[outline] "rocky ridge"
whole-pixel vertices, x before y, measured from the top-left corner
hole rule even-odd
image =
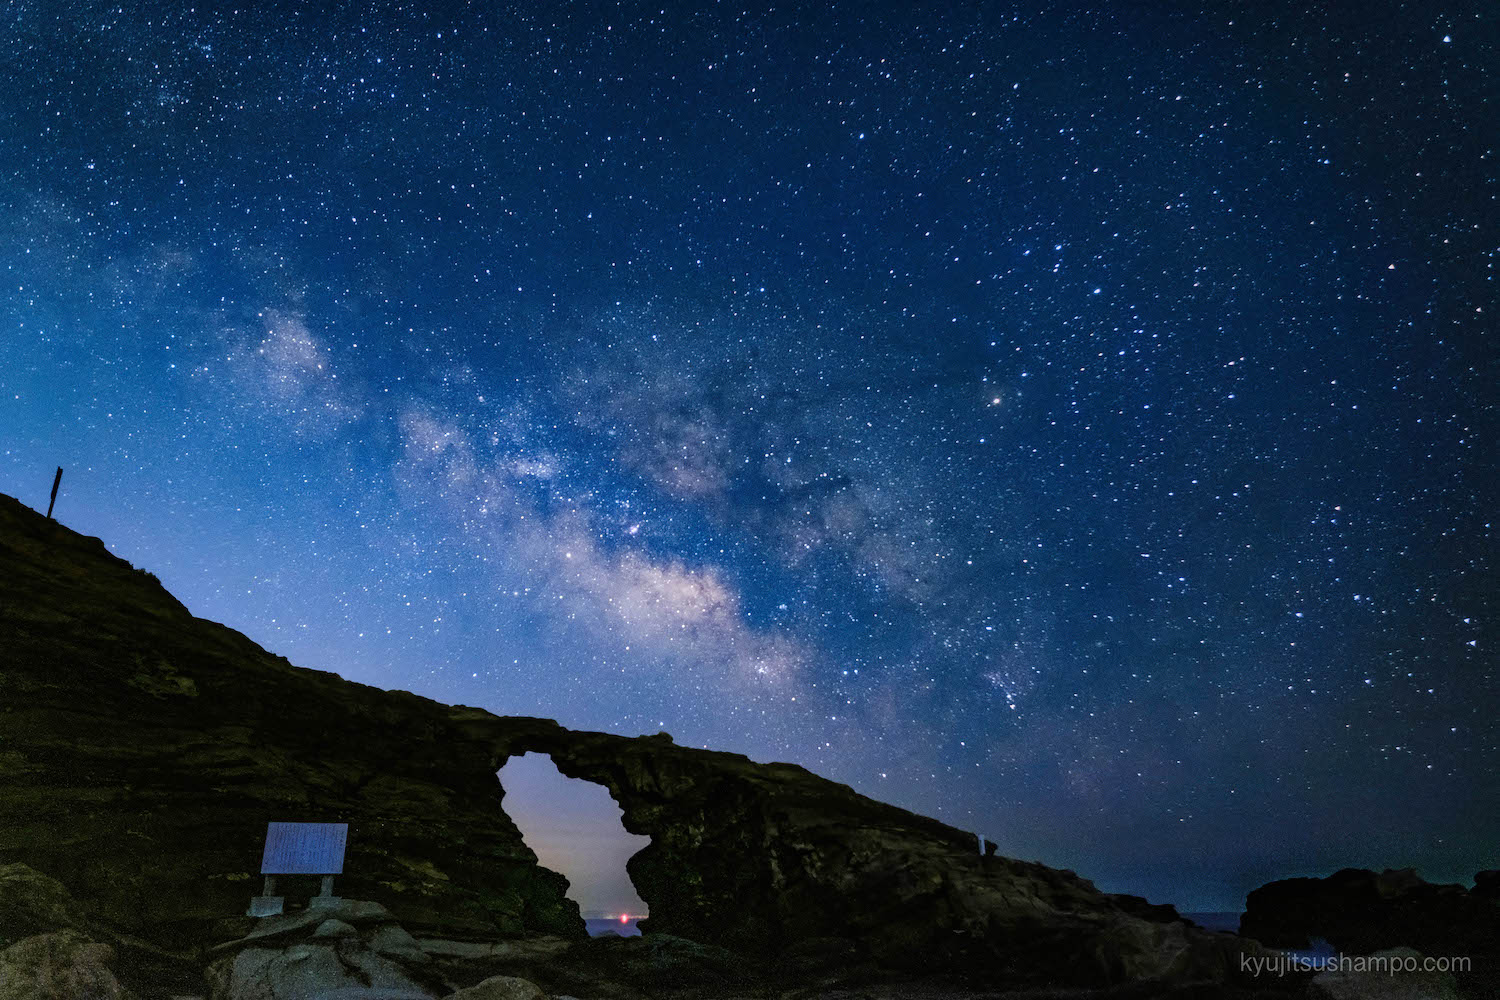
[[[677,747],[666,734],[634,738],[570,731],[549,720],[500,717],[295,667],[229,628],[195,618],[152,577],[108,553],[106,548],[0,495],[0,864],[21,862],[67,889],[87,922],[148,951],[193,962],[256,931],[245,904],[258,891],[260,842],[268,820],[348,822],[351,833],[340,895],[377,904],[410,938],[486,947],[512,940],[586,941],[563,877],[541,868],[506,813],[496,772],[510,755],[548,752],[562,773],[604,784],[622,807],[626,829],[653,838],[628,866],[650,913],[646,941],[685,940],[787,969],[855,967],[968,976],[1009,987],[1207,981],[1230,979],[1244,945],[1235,937],[1204,932],[1143,901],[1103,894],[1074,873],[976,852],[974,835],[868,798],[792,764],[759,764],[739,755]],[[368,955],[381,956],[354,921],[344,920]],[[348,951],[348,935],[335,924],[327,938]]]

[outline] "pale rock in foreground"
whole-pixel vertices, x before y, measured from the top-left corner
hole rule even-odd
[[[527,980],[516,977],[504,976],[495,976],[485,980],[474,986],[454,992],[445,1000],[548,1000],[547,995],[535,984]]]
[[[337,906],[265,918],[244,938],[215,949],[221,955],[207,970],[214,1000],[399,1000],[431,1000],[438,992],[424,987],[411,967],[419,968],[430,960],[383,906],[365,901],[341,900]]]
[[[110,967],[115,959],[114,949],[108,945],[90,940],[73,929],[30,936],[0,951],[0,1000],[135,1000],[134,995],[119,983]]]
[[[1356,971],[1331,970],[1315,975],[1309,987],[1309,995],[1316,1000],[1459,1000],[1455,977],[1448,972]],[[1414,949],[1401,947],[1375,952],[1373,957],[1422,960],[1423,956]]]

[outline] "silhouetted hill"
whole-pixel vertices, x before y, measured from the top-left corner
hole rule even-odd
[[[228,627],[195,618],[152,577],[110,554],[104,547],[0,495],[0,864],[19,861],[59,881],[93,918],[162,947],[194,952],[247,932],[246,902],[259,891],[258,861],[268,820],[339,821],[351,826],[340,896],[379,902],[418,938],[488,940],[550,934],[582,939],[585,930],[561,876],[541,868],[504,811],[497,770],[511,754],[548,752],[562,773],[604,784],[623,808],[626,829],[653,839],[628,865],[651,916],[642,928],[755,954],[784,953],[816,941],[819,955],[892,967],[968,971],[1014,984],[1222,978],[1237,964],[1238,940],[1198,930],[1143,900],[1105,895],[1071,872],[976,853],[974,835],[865,797],[792,764],[756,764],[744,756],[678,747],[664,734],[635,738],[570,731],[549,720],[499,717],[292,666]]]

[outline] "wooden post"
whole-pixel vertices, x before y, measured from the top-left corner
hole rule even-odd
[[[47,519],[53,520],[53,508],[58,494],[59,486],[63,473],[63,468],[58,466],[55,476],[51,491],[51,496],[47,513]]]

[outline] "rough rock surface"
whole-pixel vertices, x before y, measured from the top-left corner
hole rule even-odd
[[[83,997],[109,998],[130,996],[130,991],[120,985],[120,980],[151,981],[162,984],[190,985],[198,981],[197,972],[147,943],[119,934],[87,917],[85,909],[59,882],[21,863],[0,864],[0,1000],[16,998]]]
[[[226,627],[195,618],[149,575],[110,555],[103,546],[0,496],[0,864],[21,860],[61,882],[101,920],[163,946],[190,950],[245,935],[254,923],[241,915],[260,885],[256,870],[267,820],[347,821],[351,836],[339,895],[379,901],[417,937],[475,941],[546,934],[582,940],[584,927],[559,875],[541,869],[504,811],[496,771],[512,754],[546,752],[564,774],[605,784],[622,808],[627,829],[653,838],[628,864],[631,876],[652,914],[644,929],[767,957],[815,937],[837,939],[832,950],[889,967],[972,971],[990,981],[1097,984],[1155,978],[1218,979],[1235,967],[1240,944],[1126,899],[1107,896],[1073,873],[975,852],[975,835],[876,801],[791,764],[756,764],[743,756],[677,747],[667,735],[633,738],[570,731],[549,720],[499,717],[294,667]]]
[[[539,987],[527,980],[515,977],[497,976],[485,980],[475,986],[460,990],[450,995],[446,1000],[547,1000],[547,996]]]
[[[440,980],[422,973],[431,960],[383,906],[365,901],[341,900],[336,906],[260,919],[247,937],[215,947],[207,975],[214,1000],[300,1000],[332,994],[392,1000],[427,1000],[448,991]]]
[[[503,976],[563,982],[570,986],[587,984],[594,987],[596,978],[580,974],[579,964],[573,957],[573,949],[587,947],[590,941],[553,936],[539,936],[491,942],[471,942],[424,938],[417,942],[430,960],[427,966],[435,977],[455,986],[470,986],[490,977]],[[585,989],[585,996],[598,996],[597,990]]]
[[[1336,970],[1319,973],[1312,980],[1307,992],[1311,1000],[1459,1000],[1460,995],[1455,977],[1447,972],[1425,971]],[[1377,952],[1371,957],[1407,961],[1420,962],[1423,956],[1411,948],[1397,948]]]
[[[40,933],[79,926],[75,914],[78,907],[62,884],[22,863],[0,864],[0,946]]]
[[[112,967],[116,957],[114,949],[108,945],[92,940],[72,929],[29,936],[0,951],[0,1000],[134,1000],[134,995],[120,984]]]
[[[250,928],[246,905],[260,891],[259,858],[268,820],[343,821],[352,825],[345,870],[335,889],[343,896],[387,901],[406,927],[448,937],[495,937],[547,932],[582,937],[584,928],[561,876],[541,868],[502,807],[492,745],[465,740],[443,705],[402,692],[387,692],[288,664],[229,628],[192,617],[153,577],[110,555],[99,540],[79,535],[0,495],[0,862],[23,861],[61,882],[98,917],[162,945],[188,949],[239,936]],[[316,878],[306,887],[287,879],[291,893],[316,893]]]

